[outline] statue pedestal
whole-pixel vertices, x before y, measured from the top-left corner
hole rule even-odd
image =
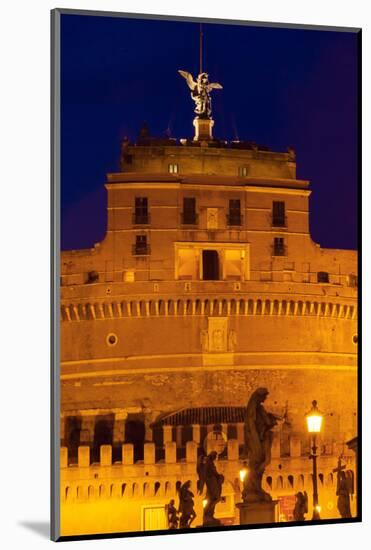
[[[240,518],[240,525],[269,524],[276,523],[276,511],[275,511],[278,500],[273,500],[269,502],[257,502],[247,503],[243,502],[236,505],[239,510]]]
[[[213,140],[212,130],[214,123],[214,119],[204,119],[196,117],[193,121],[193,124],[195,128],[195,135],[193,139],[195,141],[209,141]]]

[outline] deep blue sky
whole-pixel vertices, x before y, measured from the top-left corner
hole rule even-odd
[[[278,151],[286,151],[289,144],[295,148],[297,156],[297,178],[310,179],[312,188],[310,226],[313,239],[324,247],[357,248],[357,35],[352,33],[215,24],[203,24],[204,40],[204,67],[212,81],[220,82],[224,89],[213,93],[214,135],[219,138],[252,140]],[[125,136],[135,140],[143,121],[147,121],[152,135],[161,137],[169,126],[173,137],[193,137],[193,104],[184,81],[177,73],[179,68],[197,75],[199,67],[199,23],[116,18],[101,16],[61,15],[61,148],[62,162],[61,185],[61,247],[65,249],[90,247],[104,237],[106,226],[106,208],[105,173],[118,171],[120,140]]]

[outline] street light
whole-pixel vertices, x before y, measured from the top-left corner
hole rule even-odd
[[[239,470],[239,475],[241,483],[244,483],[244,481],[246,477],[248,474],[248,469],[246,463],[244,463],[244,464],[240,471]]]
[[[322,424],[323,416],[318,409],[316,400],[312,400],[312,409],[306,414],[306,419],[308,432],[312,435],[312,446],[311,453],[309,458],[313,460],[313,511],[312,520],[320,520],[320,512],[321,508],[318,503],[317,469],[317,453],[316,436],[320,433]]]

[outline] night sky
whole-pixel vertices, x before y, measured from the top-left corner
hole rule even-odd
[[[297,158],[297,177],[311,180],[310,226],[313,239],[324,247],[357,249],[357,77],[357,33],[310,30],[269,28],[218,24],[203,24],[204,42],[204,68],[212,81],[220,82],[224,89],[213,92],[214,135],[221,139],[247,139],[277,151],[286,151],[289,145],[295,147]],[[193,137],[193,105],[186,83],[177,72],[180,68],[197,76],[199,68],[199,23],[72,15],[61,15],[61,158],[61,245],[62,249],[88,248],[103,239],[106,228],[106,192],[104,185],[106,172],[119,171],[120,140],[127,136],[134,141],[143,122],[147,121],[152,136],[163,136],[169,128],[173,138]]]

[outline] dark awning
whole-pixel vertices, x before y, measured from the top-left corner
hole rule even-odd
[[[203,407],[187,408],[174,412],[165,415],[152,424],[155,426],[162,426],[166,425],[177,426],[189,426],[195,424],[201,425],[222,424],[232,424],[244,422],[246,407],[230,407],[223,406],[219,407]]]

